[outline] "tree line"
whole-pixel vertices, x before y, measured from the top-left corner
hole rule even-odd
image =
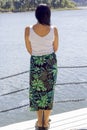
[[[74,0],[72,1],[76,2],[78,6],[87,6],[87,0]]]
[[[52,8],[66,8],[64,7],[70,8],[74,8],[75,7],[75,3],[70,0],[0,0],[0,11],[25,11],[34,10],[38,4],[42,3],[46,3],[47,4]]]

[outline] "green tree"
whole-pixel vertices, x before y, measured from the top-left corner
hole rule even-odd
[[[60,7],[61,7],[63,0],[60,0]]]
[[[60,7],[65,8],[63,7],[71,8],[75,7],[75,4],[70,0],[59,0],[61,1],[60,6]]]
[[[34,10],[38,4],[42,3],[46,3],[47,4],[51,7],[56,8],[62,7],[62,8],[66,7],[71,8],[75,6],[75,4],[72,4],[74,3],[70,0],[0,0],[0,9],[8,10],[9,11],[17,11],[15,10],[19,11],[23,11]]]
[[[59,6],[59,0],[52,0],[51,3],[51,7],[58,8]]]

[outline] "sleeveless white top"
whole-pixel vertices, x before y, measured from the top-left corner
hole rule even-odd
[[[43,36],[40,36],[36,33],[35,32],[31,26],[30,29],[29,39],[31,43],[32,53],[32,55],[36,56],[40,56],[53,53],[54,52],[53,48],[54,34],[54,27],[50,27],[50,31],[47,35]]]

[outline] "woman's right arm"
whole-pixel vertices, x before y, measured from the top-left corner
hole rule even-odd
[[[29,35],[30,29],[31,28],[27,27],[25,29],[25,43],[27,50],[31,55],[32,53],[32,51],[31,44],[29,40]]]
[[[54,51],[55,53],[58,49],[59,45],[59,40],[58,31],[56,27],[54,29],[54,40],[53,45]]]

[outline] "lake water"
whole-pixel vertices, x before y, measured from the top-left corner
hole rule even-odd
[[[1,13],[0,16],[0,127],[4,125],[7,125],[12,123],[19,122],[36,118],[36,114],[34,112],[30,112],[28,106],[23,107],[18,109],[11,110],[8,109],[14,108],[28,104],[28,90],[29,84],[28,82],[29,78],[29,73],[25,73],[11,78],[3,79],[1,78],[11,75],[23,72],[29,70],[29,63],[30,57],[26,50],[24,40],[24,31],[25,27],[34,24],[36,21],[34,16],[34,12],[25,12],[23,13]],[[57,53],[58,66],[60,67],[69,66],[84,66],[86,67],[70,68],[59,68],[58,73],[57,84],[55,88],[55,94],[54,107],[52,113],[52,114],[56,114],[68,111],[82,108],[87,107],[87,21],[87,10],[71,10],[69,11],[52,11],[52,18],[51,23],[56,26],[57,26],[59,33],[59,49]],[[24,89],[25,90],[6,95],[2,95],[22,89]],[[72,84],[67,84],[61,85],[63,83],[70,83]],[[4,112],[2,111],[4,110],[8,110],[10,111]],[[76,83],[78,84],[73,84]]]

